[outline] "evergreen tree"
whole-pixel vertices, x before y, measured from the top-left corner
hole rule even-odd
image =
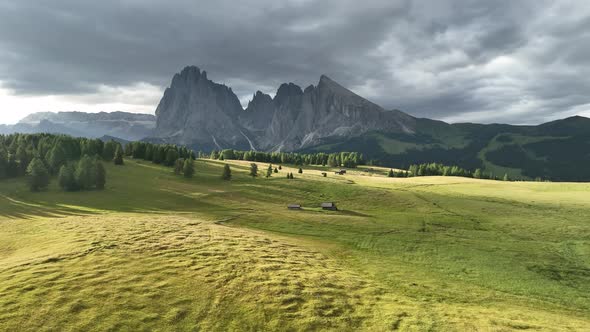
[[[390,169],[388,173],[388,177],[394,177],[395,175],[394,171],[392,170],[394,169]]]
[[[258,167],[256,163],[251,163],[250,166],[250,171],[249,175],[253,177],[257,177],[258,175]]]
[[[231,170],[229,165],[227,164],[225,164],[223,169],[222,178],[224,180],[231,180],[232,175],[231,174]]]
[[[507,173],[503,176],[503,181],[510,181],[510,179]]]
[[[164,161],[165,166],[173,166],[175,163],[178,158],[179,160],[179,154],[177,150],[173,148],[171,148],[166,152],[166,156],[165,163]]]
[[[218,154],[217,150],[213,150],[210,155],[210,158],[214,160],[217,160],[219,158],[219,154]]]
[[[77,184],[75,176],[75,169],[73,164],[68,164],[61,166],[58,177],[58,181],[59,187],[66,191],[73,191],[77,190]]]
[[[40,158],[34,157],[27,167],[26,173],[28,180],[29,186],[31,191],[38,191],[47,188],[50,180],[50,176],[48,171],[44,164]]]
[[[275,167],[273,172],[276,173],[278,173],[279,172],[277,168]]]
[[[478,168],[478,170],[477,168],[473,174],[473,177],[477,179],[481,179],[482,177],[482,170]]]
[[[175,161],[174,172],[174,174],[179,175],[183,172],[185,160],[181,158],[180,158]]]
[[[4,179],[4,178],[8,177],[8,154],[6,150],[4,150],[0,145],[0,179]]]
[[[161,145],[158,145],[158,146],[154,148],[152,162],[156,164],[160,164],[163,162],[165,162],[166,156],[166,150],[165,146]]]
[[[133,144],[130,143],[125,146],[125,155],[129,157],[132,157],[133,155]]]
[[[16,158],[18,161],[19,173],[20,175],[25,174],[28,166],[31,160],[31,159],[30,155],[25,145],[27,143],[23,142],[18,146],[18,147],[16,151]]]
[[[10,154],[8,155],[7,168],[7,176],[10,177],[15,177],[19,175],[19,165],[15,155],[14,154]]]
[[[96,172],[94,163],[92,159],[86,155],[80,159],[76,168],[75,177],[79,188],[83,190],[87,190],[92,188],[96,183]]]
[[[269,164],[269,165],[266,172],[266,176],[267,178],[272,176],[273,168],[271,164]]]
[[[148,144],[146,147],[145,151],[144,160],[151,161],[153,160],[154,156],[154,147],[152,144]]]
[[[98,190],[102,190],[105,188],[106,180],[106,170],[103,164],[103,163],[98,160],[95,160],[94,171],[95,169],[95,185]]]
[[[234,151],[235,150],[230,149],[226,149],[221,152],[222,157],[223,155],[223,160],[237,159],[236,158]]]
[[[183,173],[185,178],[192,178],[195,172],[194,163],[194,161],[190,158],[184,161]]]
[[[62,165],[63,165],[67,162],[66,154],[62,146],[58,145],[55,145],[51,150],[49,153],[49,156],[47,160],[51,171],[53,174],[57,174],[59,171]]]
[[[280,164],[278,167],[279,170],[282,170],[282,166]]]
[[[114,159],[116,149],[118,145],[118,143],[113,140],[111,140],[104,144],[102,155],[102,158],[106,161],[110,161]]]
[[[123,156],[123,152],[120,146],[117,146],[116,150],[115,151],[115,155],[113,160],[115,165],[123,165],[124,163]]]
[[[299,168],[298,171],[299,174],[302,174],[303,172],[302,168]]]

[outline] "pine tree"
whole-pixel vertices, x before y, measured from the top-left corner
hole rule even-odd
[[[106,180],[106,170],[103,164],[103,163],[96,159],[94,167],[95,173],[95,185],[98,190],[102,190],[105,188]]]
[[[282,166],[280,164],[278,167],[279,170],[282,170]]]
[[[65,164],[67,160],[66,155],[64,149],[59,145],[57,145],[53,147],[49,153],[48,162],[52,174],[56,174],[60,171],[61,166]]]
[[[477,179],[481,179],[482,177],[482,170],[478,168],[478,170],[477,168],[473,174],[473,177]]]
[[[179,155],[178,151],[174,148],[170,148],[166,153],[166,157],[164,162],[165,166],[173,166],[175,163],[178,158],[179,160]]]
[[[10,154],[8,155],[7,166],[7,176],[10,177],[15,177],[19,175],[19,165],[15,155],[14,154]]]
[[[25,174],[28,166],[31,160],[29,152],[26,147],[24,142],[22,142],[18,147],[16,151],[16,158],[18,161],[19,169],[19,173],[20,175]]]
[[[50,176],[48,171],[44,164],[40,158],[34,157],[27,167],[26,173],[28,180],[29,186],[31,191],[38,191],[47,188],[50,180]]]
[[[253,177],[254,178],[258,176],[258,168],[257,164],[253,163],[251,163],[250,166],[250,171],[249,175]]]
[[[124,163],[123,156],[123,152],[120,146],[117,146],[116,150],[115,151],[115,155],[113,160],[115,165],[123,165]]]
[[[273,168],[271,164],[269,164],[269,165],[266,172],[266,176],[267,178],[272,176]]]
[[[174,172],[174,174],[178,175],[182,174],[185,162],[185,160],[181,158],[180,158],[175,161]]]
[[[217,150],[213,150],[210,155],[210,158],[214,160],[218,159],[219,158],[219,154],[218,154]]]
[[[75,174],[76,181],[80,189],[85,190],[91,189],[96,183],[96,175],[95,166],[92,159],[86,155],[80,159],[78,163]]]
[[[4,178],[8,177],[8,156],[7,151],[5,151],[1,146],[0,149],[0,179],[4,179]]]
[[[75,176],[75,169],[73,164],[68,164],[61,166],[58,177],[58,181],[59,187],[66,191],[73,191],[77,190],[77,184]]]
[[[195,172],[194,166],[194,162],[193,160],[189,158],[184,161],[183,173],[185,178],[192,178]]]
[[[278,173],[279,172],[277,168],[275,167],[273,172],[276,173]]]
[[[106,161],[110,161],[114,159],[116,149],[119,144],[113,140],[111,140],[104,144],[102,158]]]
[[[390,169],[388,175],[388,177],[394,177],[395,175],[394,171],[392,170],[394,169]]]
[[[299,168],[298,171],[299,174],[302,174],[303,172],[302,168]]]
[[[229,165],[227,164],[225,164],[223,169],[222,178],[223,180],[227,180],[227,181],[231,180],[232,175],[231,174],[231,170]]]

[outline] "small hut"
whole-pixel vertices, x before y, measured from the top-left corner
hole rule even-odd
[[[321,204],[321,208],[324,210],[333,210],[333,211],[337,210],[337,207],[335,203],[331,202],[325,202]]]
[[[289,204],[288,207],[289,210],[298,210],[302,209],[302,208],[301,204]]]

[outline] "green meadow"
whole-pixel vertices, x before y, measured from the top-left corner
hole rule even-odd
[[[30,193],[23,178],[0,181],[0,331],[358,331],[588,331],[590,327],[590,183],[506,182],[449,177],[387,178],[385,169],[360,168],[342,176],[322,167],[305,167],[302,175],[288,165],[270,178],[250,178],[248,162],[231,161],[233,180],[221,181],[222,161],[196,160],[196,173],[192,180],[173,175],[171,169],[143,161],[126,160],[125,166],[107,165],[107,183],[105,191],[62,192],[54,179],[46,192]],[[337,202],[339,211],[323,211],[318,206],[325,201]],[[303,204],[303,210],[287,210],[289,203]],[[293,172],[296,179],[286,179],[287,172]],[[258,163],[261,173],[269,164]]]

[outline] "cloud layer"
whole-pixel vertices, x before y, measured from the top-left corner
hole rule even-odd
[[[272,94],[281,83],[291,81],[303,86],[316,83],[322,73],[386,108],[396,108],[417,116],[454,121],[536,123],[576,114],[590,116],[590,6],[580,1],[523,0],[519,1],[427,0],[386,1],[312,0],[273,1],[269,0],[196,2],[187,0],[107,0],[90,2],[73,0],[23,1],[0,0],[0,123],[34,110],[23,101],[50,96],[57,99],[56,105],[37,105],[35,111],[56,110],[59,106],[86,109],[145,111],[155,109],[158,96],[168,84],[173,74],[186,65],[193,64],[207,71],[211,79],[230,85],[244,102],[257,90]]]

